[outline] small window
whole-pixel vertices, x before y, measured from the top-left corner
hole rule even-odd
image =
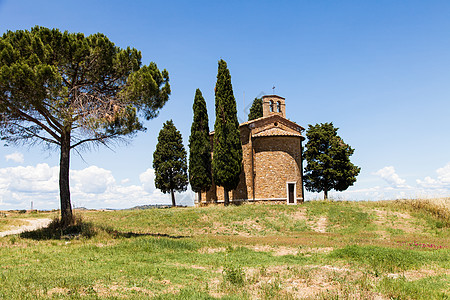
[[[274,112],[274,103],[271,99],[270,102],[270,112]]]
[[[281,112],[281,105],[280,101],[277,101],[277,112]]]

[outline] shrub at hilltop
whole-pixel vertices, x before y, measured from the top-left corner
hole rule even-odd
[[[164,123],[163,127],[159,133],[156,149],[153,155],[153,167],[155,171],[155,186],[164,193],[171,193],[172,206],[176,206],[174,191],[182,192],[187,189],[188,180],[187,171],[186,152],[182,142],[182,138],[181,134],[174,125],[172,119]]]
[[[308,141],[306,144],[307,149],[304,154],[307,164],[305,170],[304,179],[305,187],[308,191],[315,192],[324,192],[324,199],[328,199],[328,191],[332,190],[341,191],[345,190],[356,181],[356,177],[361,169],[350,162],[350,157],[355,151],[341,139],[337,134],[338,128],[334,128],[333,123],[325,123],[323,124],[317,124],[314,126],[310,125],[306,134]]]

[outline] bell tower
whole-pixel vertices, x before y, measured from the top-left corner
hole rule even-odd
[[[285,118],[286,118],[285,105],[285,98],[275,95],[266,95],[262,97],[263,105],[263,117],[269,116],[275,114],[279,115]]]

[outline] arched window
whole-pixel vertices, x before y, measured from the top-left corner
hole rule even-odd
[[[280,101],[277,101],[277,112],[281,112],[281,105]]]
[[[270,112],[274,112],[274,103],[271,99],[270,102]]]

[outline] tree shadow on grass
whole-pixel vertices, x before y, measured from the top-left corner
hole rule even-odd
[[[176,239],[188,238],[190,236],[174,235],[155,233],[120,232],[111,228],[106,228],[94,225],[93,223],[84,221],[79,217],[74,217],[73,221],[68,225],[63,225],[59,219],[55,219],[46,227],[31,231],[24,232],[19,235],[22,238],[37,240],[67,240],[83,238],[91,238],[103,232],[115,239],[120,238],[134,238],[143,236],[162,237]]]
[[[46,227],[41,228],[36,230],[23,232],[19,236],[22,238],[37,240],[66,239],[70,239],[82,237],[86,238],[90,238],[98,234],[98,230],[92,223],[83,221],[80,217],[74,217],[70,224],[66,225],[62,223],[60,219],[56,218]]]
[[[168,238],[175,239],[189,238],[190,236],[177,235],[173,235],[158,233],[145,233],[125,232],[121,232],[114,230],[103,229],[107,232],[114,238],[129,238],[146,236],[159,237],[164,237]]]

